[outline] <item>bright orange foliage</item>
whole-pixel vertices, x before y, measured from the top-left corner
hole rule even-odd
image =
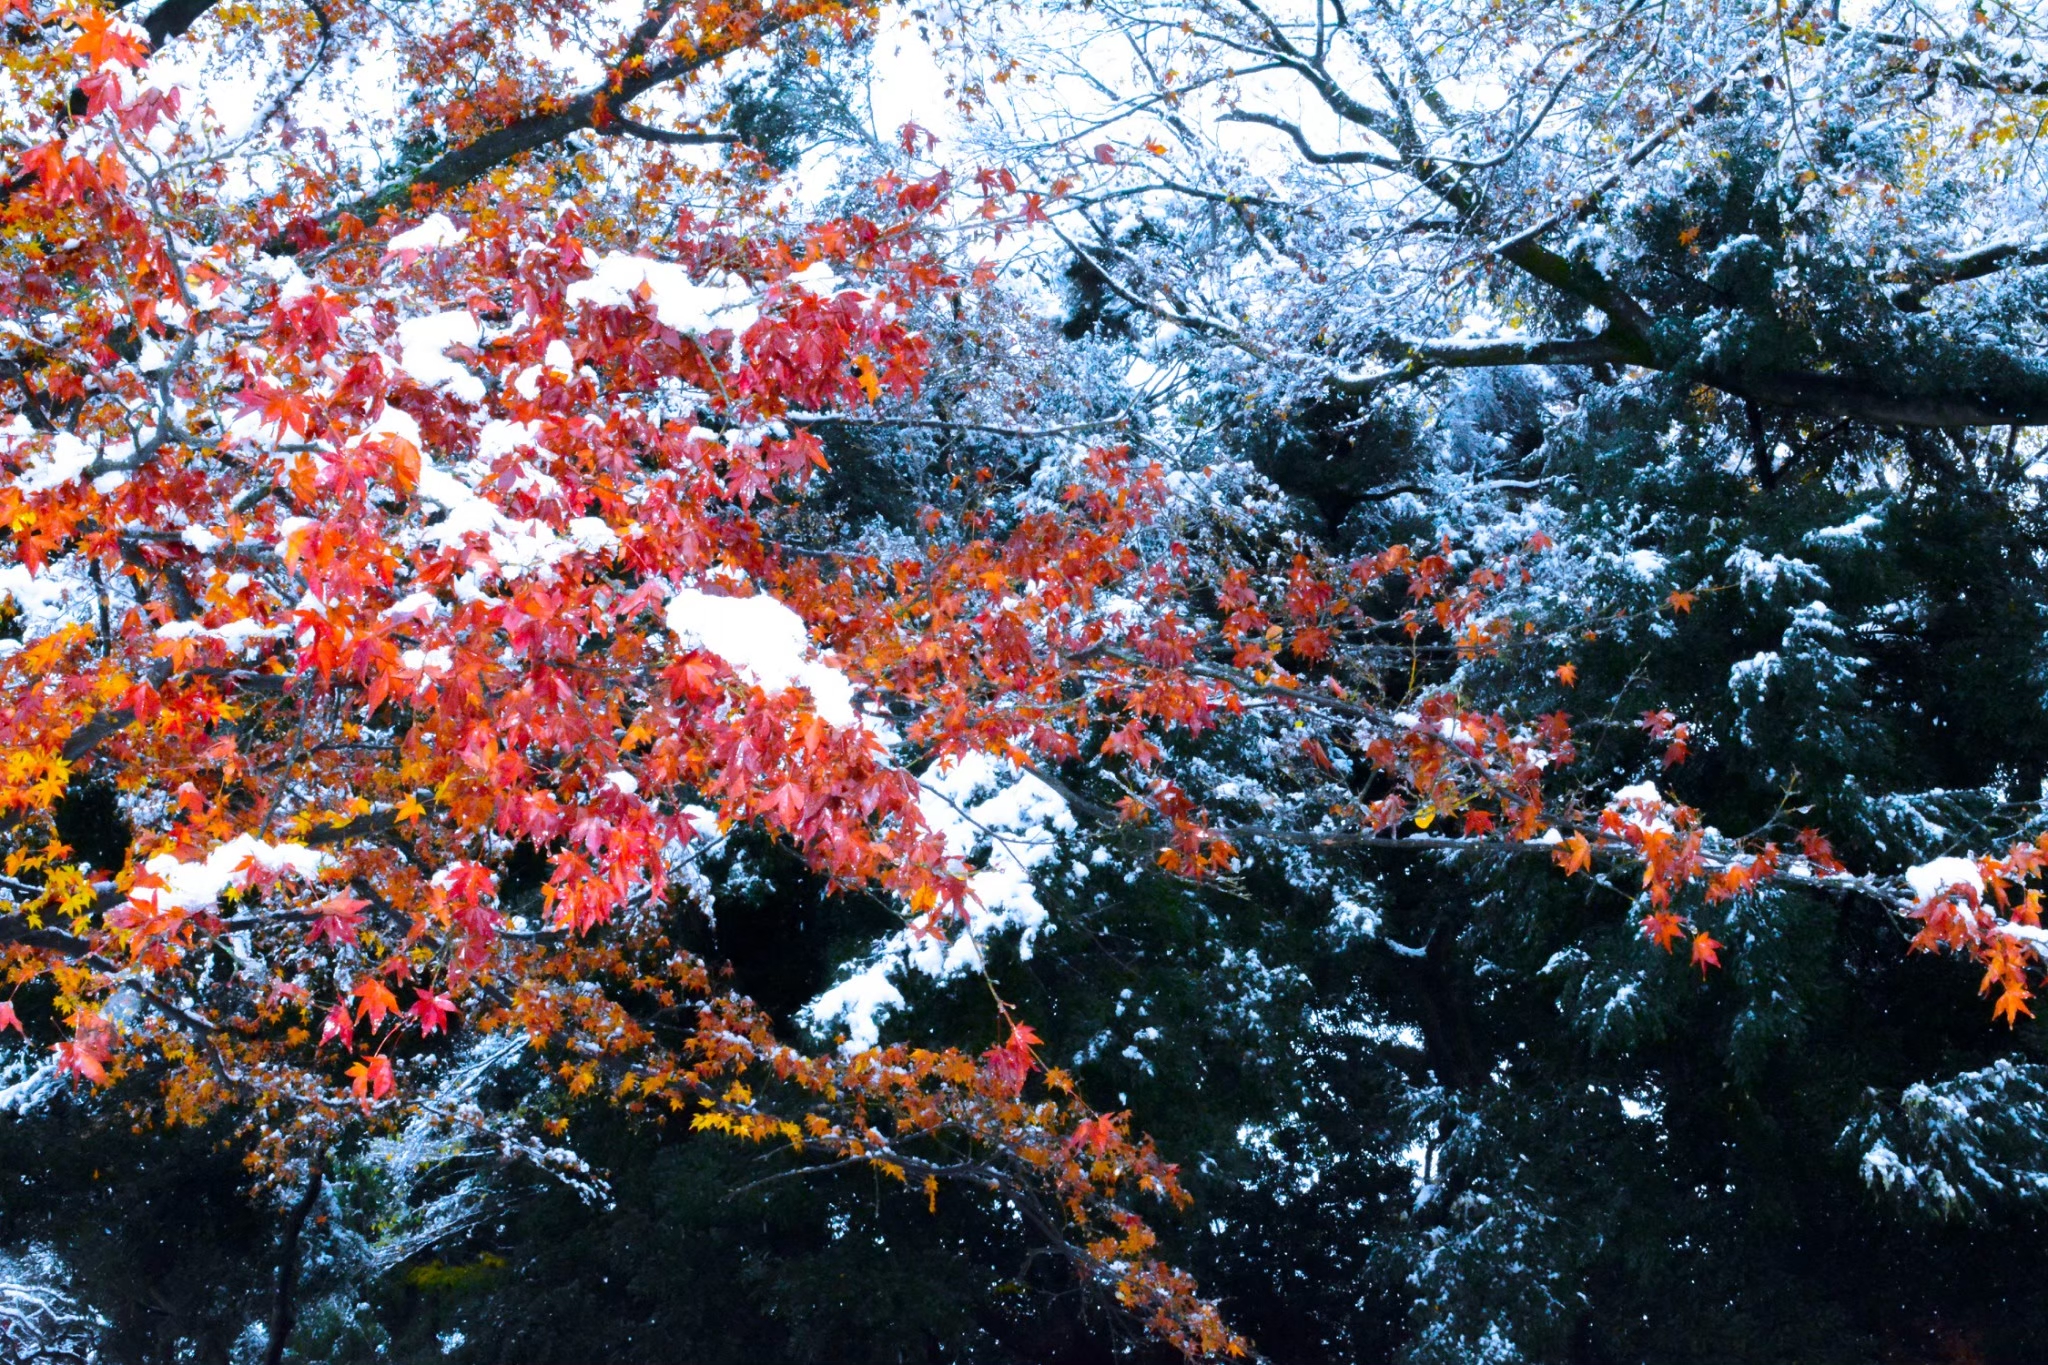
[[[1724,947],[1690,925],[1680,893],[1731,898],[1776,878],[1846,877],[1816,835],[1797,860],[1723,839],[1656,795],[1585,805],[1545,790],[1574,754],[1569,718],[1486,713],[1415,680],[1424,648],[1467,659],[1500,651],[1516,627],[1494,608],[1544,543],[1468,568],[1449,545],[1198,574],[1165,473],[1117,447],[1095,451],[1055,512],[941,528],[902,558],[785,554],[774,519],[824,461],[803,419],[916,391],[928,353],[907,317],[930,294],[963,289],[921,234],[946,184],[884,182],[876,215],[741,233],[706,215],[647,223],[639,195],[695,177],[737,217],[761,206],[745,156],[711,173],[652,143],[619,201],[568,194],[556,168],[518,155],[571,132],[618,133],[633,97],[804,22],[859,22],[858,9],[807,3],[655,8],[610,39],[602,88],[564,100],[488,4],[405,37],[400,56],[451,150],[400,194],[348,199],[334,157],[302,156],[265,197],[231,198],[166,90],[134,78],[146,46],[134,26],[81,6],[37,16],[54,40],[9,73],[40,114],[0,212],[0,321],[53,316],[5,437],[0,522],[23,565],[70,574],[93,610],[0,658],[0,816],[5,818],[4,984],[50,989],[61,1066],[95,1084],[146,1071],[174,1119],[234,1108],[280,1162],[293,1146],[416,1111],[431,1040],[464,1031],[520,1037],[571,1092],[876,1169],[935,1197],[943,1181],[1004,1193],[1074,1264],[1191,1356],[1246,1351],[1186,1278],[1159,1261],[1131,1193],[1183,1202],[1173,1165],[1039,1064],[1029,1023],[1002,1016],[994,1048],[805,1054],[665,937],[660,909],[699,841],[744,822],[783,838],[838,884],[884,887],[933,933],[963,917],[969,876],[921,814],[910,758],[999,754],[1058,783],[1063,761],[1101,759],[1128,793],[1114,808],[1066,792],[1076,812],[1130,825],[1170,874],[1227,875],[1248,841],[1498,843],[1553,854],[1567,876],[1640,866],[1649,938],[1712,968]],[[1172,749],[1257,710],[1340,718],[1346,738],[1303,742],[1297,781],[1321,803],[1310,824],[1233,825],[1164,761]],[[1987,895],[1963,886],[1918,907],[1919,945],[1973,953],[2006,1018],[2025,1010],[2028,934],[2036,934],[2045,842],[1983,863]],[[147,813],[127,867],[87,868],[55,839],[55,803],[80,773],[113,783]],[[807,671],[771,678],[709,649],[691,621],[725,609],[800,625]],[[369,32],[372,7],[341,5],[274,30],[306,54]],[[498,896],[505,849],[545,849],[550,873],[533,923]],[[1681,764],[1687,727],[1656,711],[1640,727]],[[522,23],[589,29],[584,5],[525,9]],[[984,1156],[942,1161],[919,1141],[938,1134]],[[1390,659],[1411,686],[1384,696]]]
[[[551,167],[517,154],[582,129],[619,131],[639,90],[683,80],[800,22],[857,24],[863,12],[829,3],[688,7],[663,3],[610,39],[584,6],[450,6],[394,40],[438,136],[453,148],[399,195],[348,199],[334,158],[301,157],[269,198],[231,199],[200,155],[205,122],[177,121],[180,93],[137,80],[148,42],[137,26],[84,6],[34,16],[53,43],[11,74],[41,110],[0,216],[7,324],[59,310],[5,439],[0,518],[21,564],[100,586],[92,618],[35,635],[0,659],[0,808],[6,827],[5,987],[52,992],[60,1066],[94,1084],[147,1075],[174,1120],[233,1109],[274,1164],[357,1123],[392,1124],[417,1110],[439,1034],[514,1034],[576,1094],[597,1091],[632,1109],[1011,1198],[1076,1267],[1193,1355],[1244,1350],[1185,1278],[1159,1263],[1128,1197],[1184,1201],[1171,1166],[1037,1067],[1026,1024],[991,1051],[803,1055],[663,937],[660,909],[693,844],[743,820],[773,829],[841,883],[881,883],[934,914],[961,906],[965,876],[918,813],[917,783],[872,724],[803,685],[751,674],[691,639],[674,606],[769,595],[829,629],[871,695],[897,670],[931,669],[944,642],[862,586],[906,566],[785,564],[761,519],[823,463],[820,445],[789,414],[865,404],[918,387],[926,350],[904,318],[926,292],[958,287],[917,235],[943,185],[883,184],[886,213],[743,235],[689,213],[644,232],[637,202],[564,198]],[[51,825],[58,798],[82,774],[154,805],[123,868],[75,863]],[[712,170],[667,149],[638,149],[630,182],[645,198],[682,183],[757,219],[761,179],[744,151]],[[310,63],[383,23],[373,6],[224,18],[279,38]],[[538,23],[609,53],[613,71],[594,93],[564,102],[515,30]],[[513,919],[497,895],[500,854],[517,840],[550,852],[540,922]],[[1044,526],[1025,553],[1083,566],[1119,554],[1108,526],[1072,534]],[[937,1164],[917,1144],[937,1133],[985,1156]],[[224,982],[209,963],[229,943],[240,966]]]

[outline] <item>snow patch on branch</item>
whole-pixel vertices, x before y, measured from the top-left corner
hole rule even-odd
[[[1644,781],[1619,788],[1610,800],[1610,806],[1618,807],[1632,803],[1652,809],[1661,809],[1665,802],[1652,781]]]
[[[1072,832],[1078,826],[1066,802],[1038,777],[983,753],[970,753],[923,776],[920,806],[928,822],[945,835],[950,856],[968,858],[985,844],[989,852],[984,866],[969,881],[977,905],[970,907],[970,931],[975,937],[1000,928],[1020,928],[1020,956],[1030,957],[1032,937],[1047,918],[1032,881],[1032,870],[1056,852],[1059,834]]]
[[[1646,583],[1654,583],[1667,570],[1669,561],[1665,556],[1651,549],[1641,548],[1628,551],[1622,558],[1622,562],[1633,576]]]
[[[34,450],[28,463],[13,481],[16,491],[27,494],[46,493],[74,482],[90,469],[95,459],[94,450],[70,432],[56,432],[47,445]]]
[[[1817,529],[1806,534],[1803,542],[1809,546],[1842,548],[1868,546],[1870,533],[1881,529],[1885,520],[1876,513],[1865,511],[1846,523]]]
[[[1984,889],[1984,882],[1975,860],[1951,856],[1936,858],[1928,862],[1908,869],[1904,875],[1918,902],[1923,904],[1936,899],[1958,885],[1966,886],[1979,893]]]
[[[571,519],[559,534],[546,520],[508,517],[498,505],[456,474],[423,458],[417,486],[420,497],[444,509],[446,517],[426,528],[425,538],[444,549],[459,549],[472,533],[483,538],[490,556],[504,576],[513,579],[529,571],[549,569],[576,551],[593,556],[607,555],[619,549],[618,535],[599,517],[582,517]],[[483,476],[471,465],[471,477]]]
[[[54,1057],[46,1053],[33,1053],[24,1047],[11,1050],[0,1061],[0,1114],[24,1115],[36,1110],[63,1088],[63,1080]]]
[[[101,1359],[95,1343],[109,1324],[102,1315],[78,1304],[60,1286],[72,1280],[72,1273],[48,1247],[37,1245],[0,1248],[0,1346],[7,1358],[25,1362],[42,1360],[92,1362]]]
[[[805,1006],[798,1017],[813,1030],[844,1032],[846,1051],[857,1052],[878,1045],[882,1019],[906,1003],[893,979],[912,969],[940,981],[983,966],[982,943],[997,932],[1017,931],[1019,957],[1030,958],[1036,934],[1048,918],[1033,881],[1033,871],[1056,855],[1061,836],[1078,828],[1068,804],[1048,784],[1004,759],[973,753],[936,767],[922,778],[921,808],[931,826],[945,836],[948,856],[965,861],[985,853],[984,866],[970,877],[967,930],[951,942],[906,929],[880,942],[854,973]]]
[[[753,290],[737,277],[723,276],[714,283],[697,283],[682,265],[612,251],[600,259],[592,276],[569,287],[564,297],[569,305],[586,302],[603,307],[630,307],[641,300],[651,303],[660,322],[680,332],[702,334],[722,328],[743,333],[758,317]]]
[[[481,404],[486,396],[483,381],[445,353],[454,345],[473,349],[481,342],[481,329],[475,318],[464,308],[407,320],[398,325],[397,336],[401,350],[400,367],[412,378],[429,389],[443,389],[464,403]]]
[[[76,562],[49,563],[39,574],[20,563],[0,564],[0,599],[9,600],[20,614],[17,624],[21,640],[0,641],[0,656],[17,651],[23,642],[44,638],[67,625],[87,623],[91,618],[98,595]],[[125,603],[128,594],[118,579],[111,594],[115,603]]]
[[[666,608],[666,623],[683,649],[699,649],[719,657],[742,679],[772,695],[800,685],[809,691],[817,715],[832,725],[843,727],[856,724],[852,685],[842,672],[808,657],[810,646],[808,631],[800,615],[775,598],[762,593],[747,597],[712,595],[690,587],[672,593]]]
[[[1769,679],[1781,672],[1782,662],[1781,655],[1775,651],[1765,651],[1731,665],[1729,676],[1729,691],[1739,697],[1749,695],[1760,696]]]
[[[902,967],[902,957],[885,950],[848,979],[826,991],[803,1008],[798,1017],[810,1028],[822,1032],[837,1026],[845,1035],[844,1050],[857,1053],[879,1045],[881,1020],[906,1004],[904,996],[889,978]]]
[[[254,652],[263,640],[286,637],[292,633],[289,626],[284,624],[265,625],[253,619],[241,618],[210,627],[194,621],[184,620],[167,622],[157,627],[154,633],[158,640],[197,639],[202,638],[220,641],[233,654],[246,655]]]
[[[324,854],[297,843],[273,844],[245,833],[213,849],[203,862],[184,862],[171,853],[154,856],[144,864],[144,872],[159,885],[139,886],[129,894],[132,902],[158,912],[169,909],[198,910],[212,909],[227,891],[245,889],[254,878],[288,876],[310,881],[318,877],[327,860]]]
[[[437,249],[457,246],[468,239],[467,231],[459,228],[445,215],[437,212],[430,215],[419,224],[390,238],[386,247],[386,254],[403,256],[408,262],[420,254]]]
[[[1737,579],[1745,594],[1768,600],[1782,587],[1797,591],[1824,591],[1828,585],[1820,570],[1809,562],[1777,553],[1765,556],[1752,547],[1744,546],[1731,553],[1724,564]]]

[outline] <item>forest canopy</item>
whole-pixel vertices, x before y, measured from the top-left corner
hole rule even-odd
[[[2032,1003],[2048,970],[2048,336],[2048,34],[2035,4],[1698,0],[945,0],[939,4],[527,0],[0,0],[0,1344],[23,1362],[750,1361],[2025,1362],[2048,1321],[2021,1256],[2048,1213],[2048,1059]]]

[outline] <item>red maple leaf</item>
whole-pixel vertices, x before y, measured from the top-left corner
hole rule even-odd
[[[1117,1114],[1098,1114],[1080,1122],[1069,1137],[1069,1145],[1074,1148],[1084,1148],[1097,1155],[1101,1155],[1114,1145],[1121,1137]]]
[[[331,1041],[338,1041],[343,1048],[353,1048],[354,1021],[345,1003],[337,1002],[325,1016],[321,1039],[322,1047]]]
[[[452,997],[422,990],[416,998],[409,1011],[419,1022],[423,1034],[430,1035],[442,1030],[450,1016],[459,1012]]]
[[[348,1069],[352,1091],[364,1103],[365,1109],[372,1102],[390,1094],[394,1088],[395,1082],[390,1060],[380,1054],[358,1062]]]
[[[1815,868],[1824,875],[1839,873],[1846,870],[1835,854],[1828,840],[1815,829],[1805,828],[1799,831],[1797,839],[1802,853]]]
[[[325,938],[338,948],[356,941],[362,910],[368,906],[369,901],[337,894],[314,909],[318,917],[307,941],[310,945]]]
[[[75,1018],[75,1039],[55,1045],[58,1072],[80,1075],[96,1085],[106,1083],[107,1077],[104,1064],[111,1057],[112,1027],[99,1015],[81,1013]]]
[[[1042,1040],[1028,1024],[1013,1023],[1010,1035],[1006,1042],[985,1052],[983,1058],[987,1070],[1003,1092],[1012,1095],[1021,1092],[1025,1078],[1038,1065],[1032,1048]]]

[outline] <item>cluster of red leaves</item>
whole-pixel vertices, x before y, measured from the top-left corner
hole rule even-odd
[[[1194,878],[1228,874],[1246,840],[1280,838],[1327,846],[1351,842],[1500,840],[1548,852],[1566,874],[1590,873],[1599,861],[1640,868],[1645,939],[1669,953],[1683,943],[1702,972],[1720,966],[1725,948],[1683,906],[1719,904],[1776,884],[1852,888],[1926,923],[1914,946],[1962,951],[1983,965],[2001,1018],[2025,1010],[2027,972],[2040,966],[2037,890],[2015,901],[2009,889],[2041,870],[2027,849],[1980,864],[1991,902],[1967,884],[1921,905],[1899,880],[1851,874],[1816,830],[1798,830],[1795,857],[1768,840],[1732,841],[1705,827],[1696,810],[1649,794],[1586,805],[1544,780],[1576,757],[1571,721],[1560,711],[1521,725],[1503,713],[1472,710],[1454,689],[1415,684],[1421,641],[1459,661],[1498,655],[1517,640],[1509,597],[1548,546],[1539,536],[1518,553],[1458,571],[1449,545],[1427,556],[1400,545],[1353,562],[1320,562],[1298,553],[1277,566],[1227,568],[1206,580],[1193,572],[1190,546],[1169,536],[1173,501],[1162,472],[1098,450],[1066,495],[1066,513],[1026,518],[1007,538],[932,546],[921,563],[845,563],[829,585],[808,566],[789,585],[842,624],[832,640],[881,689],[926,705],[914,734],[942,752],[973,747],[1006,753],[1055,779],[1054,769],[1123,771],[1123,797],[1097,814],[1150,829],[1161,867]],[[1180,783],[1168,750],[1263,711],[1308,759],[1297,807],[1309,817],[1293,827],[1234,820]],[[1671,769],[1689,758],[1692,727],[1661,708],[1634,723]],[[888,593],[894,605],[888,617],[863,616],[851,606],[864,592]]]
[[[407,1063],[459,1031],[526,1037],[569,1090],[894,1174],[996,1191],[1170,1341],[1197,1356],[1245,1349],[1154,1247],[1127,1195],[1184,1200],[1169,1163],[1038,1065],[1024,1024],[983,1054],[884,1047],[855,1056],[801,1054],[664,935],[664,904],[702,839],[744,822],[786,839],[837,884],[885,887],[936,933],[967,912],[968,872],[924,818],[906,756],[998,755],[1032,769],[1185,877],[1229,877],[1247,842],[1502,844],[1550,852],[1568,874],[1608,861],[1642,867],[1647,937],[1709,969],[1723,949],[1680,909],[1692,887],[1710,904],[1777,880],[1846,876],[1815,835],[1797,859],[1719,841],[1687,809],[1640,797],[1585,810],[1546,785],[1575,756],[1571,720],[1473,708],[1436,666],[1498,655],[1529,634],[1506,610],[1544,541],[1476,562],[1446,544],[1339,561],[1303,552],[1254,563],[1212,545],[1163,472],[1114,449],[1089,453],[1056,506],[932,520],[920,551],[900,557],[784,553],[773,516],[823,462],[797,415],[915,393],[929,356],[906,317],[932,291],[963,288],[922,245],[920,223],[949,193],[942,179],[877,187],[895,216],[741,234],[691,217],[651,244],[505,176],[443,232],[385,251],[391,224],[310,218],[310,185],[239,220],[141,150],[175,104],[130,80],[132,33],[85,10],[46,79],[53,122],[0,215],[0,309],[63,316],[0,457],[0,520],[21,563],[92,585],[94,621],[51,632],[0,659],[0,815],[7,819],[6,984],[44,983],[68,1029],[58,1063],[96,1083],[147,1062],[175,1119],[233,1106],[276,1133],[414,1112]],[[1982,864],[1991,902],[1964,886],[1919,907],[1921,941],[1978,956],[2006,1017],[2023,1010],[2039,893],[2010,901],[2040,852]],[[837,712],[807,684],[741,668],[666,619],[682,600],[752,599],[753,622],[792,624],[900,734]],[[1176,759],[1228,726],[1276,736],[1283,810],[1255,816],[1188,784]],[[120,788],[145,815],[128,867],[85,869],[51,835],[53,806],[81,769]],[[691,51],[735,50],[759,39],[773,15],[704,11]],[[488,127],[524,105],[511,75],[445,111],[453,128]],[[520,843],[549,857],[537,904],[508,905],[496,872]],[[677,322],[662,291],[684,287],[752,310],[734,326]],[[203,252],[157,223],[177,196],[231,223]],[[251,255],[283,218],[318,255],[282,270]],[[622,298],[591,285],[622,245],[652,264]],[[1687,758],[1688,727],[1659,711],[1640,725],[1672,766]],[[482,42],[473,30],[421,66],[429,83]],[[240,964],[228,984],[208,975],[226,941]],[[823,266],[860,287],[814,289]]]
[[[293,202],[242,215],[168,173],[141,141],[169,109],[121,71],[142,59],[132,28],[80,10],[77,51],[45,72],[56,121],[0,217],[8,311],[63,309],[68,331],[24,391],[24,424],[0,453],[0,519],[22,564],[99,585],[92,621],[45,634],[0,659],[0,788],[12,909],[0,918],[0,968],[11,993],[32,986],[67,1028],[56,1061],[94,1084],[145,1072],[174,1122],[231,1109],[277,1150],[361,1123],[398,1123],[432,1100],[413,1064],[454,1033],[522,1036],[560,1071],[566,1089],[901,1175],[960,1181],[1040,1212],[1038,1231],[1190,1354],[1244,1352],[1189,1281],[1159,1261],[1127,1194],[1185,1202],[1170,1164],[1037,1067],[1024,1026],[992,1051],[803,1055],[663,934],[673,877],[727,826],[751,822],[785,839],[840,884],[878,883],[920,911],[963,904],[965,872],[921,815],[918,783],[871,723],[829,718],[809,687],[755,674],[670,627],[673,600],[773,598],[755,622],[831,621],[833,585],[789,566],[760,519],[824,463],[818,442],[783,416],[915,393],[926,346],[904,319],[926,292],[956,285],[918,240],[942,183],[881,186],[899,216],[739,234],[690,218],[651,244],[503,178],[440,234],[386,251],[391,224],[300,219],[286,240],[320,252],[282,270],[251,255]],[[51,834],[54,803],[80,772],[118,787],[142,814],[126,867],[80,866]],[[762,14],[714,7],[680,43],[702,53],[745,47],[769,27]],[[550,863],[537,905],[506,905],[497,873],[506,848],[544,849]],[[445,113],[456,132],[504,122],[521,103],[504,85]],[[675,295],[744,301],[732,328],[668,317]],[[623,298],[590,284],[621,247],[654,264]],[[216,218],[205,249],[157,226],[163,204]],[[886,594],[845,600],[842,634],[894,618]],[[91,223],[60,251],[19,249]],[[934,1162],[950,1143],[980,1153],[973,1162]],[[231,941],[237,968],[223,980],[213,963]],[[91,82],[82,116],[63,92]],[[822,267],[859,287],[818,288]]]
[[[2031,1016],[2030,972],[2038,968],[2048,944],[2048,929],[2042,928],[2043,888],[2025,885],[2048,869],[2048,834],[2030,843],[2013,844],[2004,856],[1975,859],[1976,880],[1953,880],[1909,912],[1921,925],[1911,944],[1916,951],[1952,951],[1968,957],[1985,967],[1979,993],[1997,992],[1993,1014],[2012,1025],[2022,1013]]]

